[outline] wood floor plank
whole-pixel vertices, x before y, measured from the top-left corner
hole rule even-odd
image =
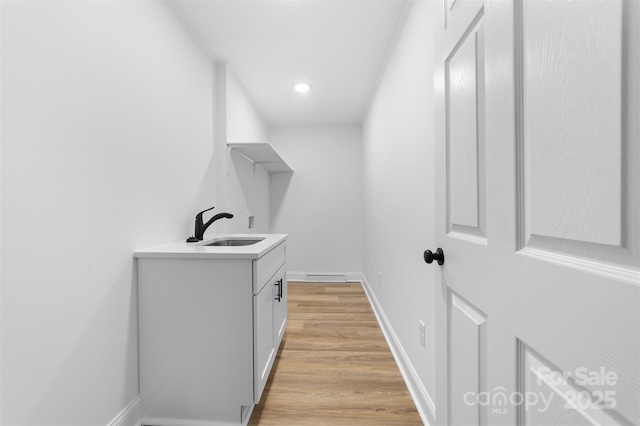
[[[306,283],[288,282],[288,323],[287,330],[261,401],[254,409],[249,425],[259,426],[286,425],[422,425],[420,418],[363,290],[359,283]]]

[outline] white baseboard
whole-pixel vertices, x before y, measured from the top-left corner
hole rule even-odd
[[[362,283],[362,278],[363,274],[361,273],[348,273],[346,274],[347,278],[347,282],[355,282]]]
[[[341,283],[352,282],[361,282],[362,273],[352,273],[354,272],[347,273],[341,272],[335,273],[314,273],[310,272],[288,271],[286,275],[288,281],[313,282]]]
[[[142,426],[141,403],[141,398],[139,394],[134,400],[133,400],[119,413],[106,426]]]
[[[186,420],[181,419],[159,418],[148,418],[146,417],[142,419],[143,421],[143,425],[156,426],[237,426],[242,425],[239,423],[233,423],[217,421]]]
[[[392,353],[414,402],[422,420],[425,425],[435,425],[436,409],[434,402],[424,386],[402,346],[369,284],[363,274],[360,274],[360,280],[385,337]]]
[[[138,426],[247,426],[256,405],[251,405],[243,415],[244,418],[241,423],[232,422],[216,421],[191,420],[185,419],[161,418],[146,417],[142,418]]]
[[[287,271],[286,274],[286,278],[287,282],[292,281],[301,281],[301,282],[306,280],[306,273],[302,272],[292,271]]]

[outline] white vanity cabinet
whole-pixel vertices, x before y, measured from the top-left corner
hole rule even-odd
[[[140,383],[143,424],[163,425],[246,424],[253,407],[260,400],[286,326],[286,239],[282,238],[271,246],[257,247],[253,256],[247,254],[251,250],[228,250],[206,248],[206,252],[197,252],[192,256],[173,255],[165,252],[157,256],[159,250],[136,251],[138,280]]]
[[[259,402],[270,372],[286,326],[286,309],[287,305],[286,284],[284,272],[286,246],[283,244],[267,254],[256,262],[254,266],[254,282],[255,286],[253,298],[254,340],[254,398],[255,404]]]

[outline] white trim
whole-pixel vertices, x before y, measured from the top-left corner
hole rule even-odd
[[[287,271],[286,276],[287,282],[291,281],[304,282],[330,282],[332,283],[341,282],[345,283],[350,282],[357,282],[362,283],[362,274],[358,272],[345,272],[325,273],[327,272],[320,273],[293,271]]]
[[[229,422],[219,421],[212,421],[192,420],[182,419],[160,418],[154,418],[146,417],[142,419],[142,425],[163,426],[237,426],[242,424],[240,423]]]
[[[530,247],[526,247],[517,252],[517,254],[527,256],[539,260],[570,268],[590,274],[596,274],[608,279],[617,280],[630,284],[638,286],[640,274],[638,269],[601,263],[593,260],[579,258],[559,253],[555,253],[540,249]]]
[[[362,284],[362,273],[346,273],[346,281],[349,282],[357,282]]]
[[[307,273],[304,281],[311,282],[315,282],[320,283],[324,282],[333,283],[346,283],[346,275],[342,273]]]
[[[286,274],[286,278],[287,282],[292,281],[301,281],[299,282],[305,281],[306,277],[306,273],[297,271],[287,271]]]
[[[153,426],[240,426],[246,426],[250,420],[252,414],[256,405],[251,405],[244,414],[244,418],[241,423],[232,422],[216,421],[190,420],[166,418],[156,418],[148,417],[142,418],[141,422],[138,426],[146,425]]]
[[[140,395],[139,395],[133,400],[119,413],[106,426],[142,426],[141,401]]]
[[[369,284],[364,274],[360,274],[360,281],[367,296],[376,317],[402,376],[424,424],[429,426],[435,425],[436,413],[436,408],[432,398],[426,390],[393,329]]]

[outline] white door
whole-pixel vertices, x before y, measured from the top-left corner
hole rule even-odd
[[[273,278],[275,295],[274,296],[274,350],[277,352],[285,332],[287,323],[287,316],[288,290],[284,272],[285,264],[283,263]]]
[[[436,150],[437,245],[444,250],[444,265],[430,264],[439,270],[437,314],[437,372],[436,417],[439,424],[465,425],[640,424],[640,273],[640,176],[639,110],[640,1],[444,0],[443,28],[441,33],[442,59],[436,66],[437,127]]]
[[[267,283],[258,294],[253,296],[254,340],[254,399],[255,403],[259,402],[270,373],[276,354],[274,342],[274,297],[276,293],[274,287],[271,283]]]

